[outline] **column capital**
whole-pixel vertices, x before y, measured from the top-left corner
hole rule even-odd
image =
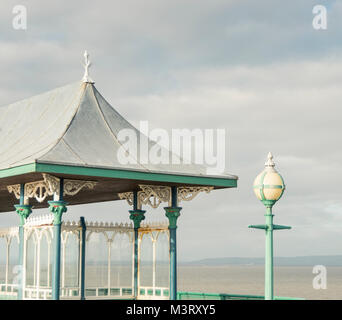
[[[30,205],[17,205],[13,206],[15,207],[17,213],[20,217],[20,226],[23,226],[25,223],[25,221],[29,216],[32,212],[32,206]]]
[[[169,222],[169,229],[173,229],[177,228],[177,220],[180,215],[180,210],[181,212],[182,207],[164,207],[166,217],[168,218]]]
[[[67,210],[67,206],[66,208],[67,202],[63,201],[48,201],[50,210],[54,215],[53,225],[60,225],[62,222],[62,216]]]
[[[130,215],[130,219],[132,220],[134,225],[134,229],[136,229],[140,228],[141,220],[142,222],[145,218],[145,215],[144,215],[146,211],[145,210],[141,210],[137,209],[138,210],[129,210]]]
[[[261,200],[261,201],[267,209],[272,209],[272,208],[277,201],[275,200]]]

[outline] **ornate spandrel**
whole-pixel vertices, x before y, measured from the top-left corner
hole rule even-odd
[[[25,198],[34,198],[40,203],[44,201],[48,196],[52,196],[54,194],[53,193],[49,188],[45,181],[44,180],[42,181],[34,182],[25,184]]]
[[[133,206],[133,192],[125,192],[123,193],[119,193],[118,195],[121,200],[126,200],[127,202],[130,206]]]
[[[97,183],[97,182],[88,181],[72,180],[65,180],[64,183],[64,194],[67,195],[73,196],[80,192],[83,188],[94,189],[94,188]]]
[[[9,192],[9,193],[13,193],[16,198],[16,199],[20,199],[20,184],[16,184],[18,185],[13,185],[7,186],[7,188]]]
[[[54,195],[59,196],[60,190],[60,179],[54,176],[48,174],[42,173],[43,180],[33,182],[25,183],[24,191],[24,195],[25,199],[35,198],[41,204],[48,196],[52,196]],[[64,195],[68,195],[73,196],[80,192],[84,188],[92,189],[96,186],[97,182],[91,181],[76,180],[64,179],[64,187],[63,189]],[[7,186],[9,193],[13,193],[17,199],[20,199],[20,184]]]
[[[59,196],[60,188],[60,179],[51,175],[43,173],[44,182],[46,186],[49,191],[49,195],[51,195],[55,194],[58,196]]]
[[[47,185],[44,180],[43,181],[39,181],[27,183],[25,185],[24,191],[24,195],[25,199],[34,198],[39,202],[43,202],[48,196],[53,195],[53,194]],[[20,184],[15,185],[7,186],[9,193],[13,193],[17,199],[20,199]]]
[[[177,190],[178,202],[185,201],[190,201],[194,199],[200,192],[204,192],[209,193],[212,189],[213,191],[213,187],[203,186],[205,187],[179,187]]]
[[[168,203],[169,208],[171,205],[171,187],[167,186],[145,185],[139,185],[141,191],[137,191],[138,201],[137,206],[140,210],[143,205],[148,205],[154,208],[158,208],[160,204],[164,202]],[[200,192],[204,192],[209,193],[214,188],[209,186],[193,187],[177,187],[177,192],[178,202],[185,201],[190,201],[194,199]],[[133,207],[133,192],[127,192],[123,193],[118,193],[119,199],[126,200],[129,205]]]
[[[141,209],[142,205],[148,205],[154,208],[158,208],[162,202],[166,202],[170,203],[171,199],[171,188],[163,186],[143,185],[138,185],[142,190],[137,192],[137,201],[138,201],[137,205],[138,209]],[[129,205],[133,207],[133,192],[127,192],[123,193],[118,193],[119,199],[126,200]]]
[[[162,202],[168,202],[169,206],[170,205],[171,201],[171,187],[165,186],[143,185],[139,185],[139,187],[143,190],[138,192],[138,200],[142,204],[151,206],[153,208],[158,208],[159,206]]]

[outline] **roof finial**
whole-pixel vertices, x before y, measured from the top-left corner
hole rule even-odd
[[[265,164],[266,167],[274,167],[275,165],[274,161],[273,160],[273,156],[271,152],[269,152],[268,155],[268,159],[266,163]]]
[[[88,50],[85,50],[84,55],[85,60],[84,65],[85,70],[84,75],[82,81],[85,83],[94,83],[94,82],[89,76],[89,68],[91,65],[91,63],[89,59],[89,55],[87,51]]]

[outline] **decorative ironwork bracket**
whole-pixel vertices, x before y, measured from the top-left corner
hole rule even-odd
[[[171,187],[165,186],[143,185],[139,185],[139,187],[143,190],[138,192],[138,206],[143,204],[151,206],[153,208],[158,208],[161,203],[164,202],[168,202],[169,207],[171,204]]]
[[[177,190],[178,202],[185,201],[190,201],[194,199],[200,192],[204,192],[208,193],[212,191],[214,187],[202,186],[204,187],[181,187],[177,188]]]
[[[139,185],[141,191],[138,191],[138,209],[141,209],[142,205],[148,205],[154,208],[158,208],[162,202],[167,202],[169,207],[171,204],[171,187],[167,186],[143,185]],[[185,201],[190,201],[194,199],[200,192],[204,192],[209,193],[214,187],[204,186],[202,187],[178,187],[177,192],[178,202]],[[119,199],[126,200],[129,205],[133,207],[133,192],[127,192],[123,193],[118,193]]]
[[[133,206],[133,192],[125,192],[123,193],[119,193],[118,195],[121,200],[126,200],[127,202],[130,206]]]
[[[43,173],[43,180],[27,183],[25,184],[24,193],[24,197],[25,201],[31,198],[35,198],[39,203],[43,202],[48,196],[56,195],[59,196],[60,184],[60,179],[54,176],[47,174]],[[64,187],[63,189],[64,195],[68,195],[73,196],[80,192],[84,188],[92,189],[96,186],[97,182],[91,181],[74,180],[64,179]],[[7,186],[9,193],[13,193],[17,199],[20,199],[20,184]]]

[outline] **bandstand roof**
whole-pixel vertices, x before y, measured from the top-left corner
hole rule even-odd
[[[99,182],[94,190],[85,190],[67,200],[71,204],[75,204],[119,200],[117,193],[137,190],[139,184],[144,183],[173,186],[174,185],[187,185],[212,186],[216,188],[237,187],[237,177],[229,174],[217,176],[207,176],[205,166],[190,164],[169,165],[157,164],[143,164],[138,160],[131,164],[122,164],[118,161],[117,152],[121,145],[117,136],[120,129],[131,129],[138,133],[140,132],[121,116],[102,96],[97,90],[92,82],[80,82],[80,81],[0,108],[0,212],[5,212],[13,210],[13,204],[18,202],[13,195],[8,193],[7,186],[41,180],[43,173],[69,179],[88,180]],[[47,206],[38,202],[33,204],[37,207]],[[148,140],[149,149],[156,143]]]

